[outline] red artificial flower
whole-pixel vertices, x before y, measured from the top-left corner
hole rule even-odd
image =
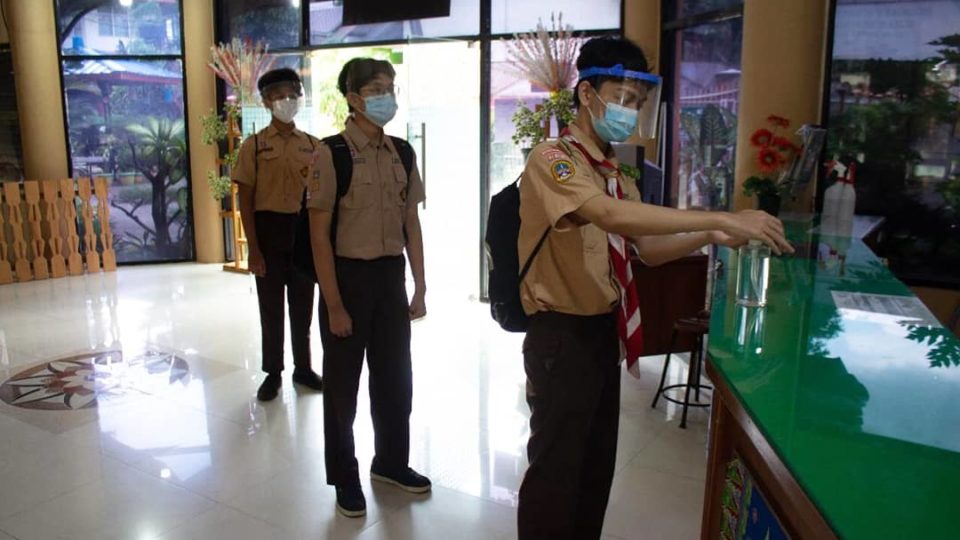
[[[800,149],[788,139],[784,137],[776,136],[778,137],[774,137],[771,144],[775,147],[782,151],[787,152],[795,152]]]
[[[777,127],[786,128],[790,127],[790,121],[783,117],[775,115],[770,115],[767,120],[773,125]]]
[[[758,153],[758,165],[761,172],[766,173],[773,173],[779,168],[784,161],[784,156],[772,147],[764,147]]]
[[[763,148],[769,146],[774,137],[772,132],[766,129],[761,128],[754,132],[751,138],[751,143],[755,146]]]

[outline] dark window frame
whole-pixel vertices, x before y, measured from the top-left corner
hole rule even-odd
[[[65,86],[64,61],[116,60],[141,61],[179,61],[181,66],[181,89],[183,97],[184,142],[186,147],[185,158],[185,178],[187,182],[187,225],[190,235],[191,254],[189,258],[165,259],[123,262],[117,265],[128,266],[192,262],[197,260],[195,217],[193,200],[190,140],[188,85],[185,61],[185,38],[183,10],[183,0],[177,0],[179,15],[179,40],[180,54],[122,55],[64,55],[59,0],[50,0],[53,4],[56,31],[55,35],[58,60],[64,142],[67,153],[67,171],[70,178],[74,177],[73,157],[69,133],[69,122]]]

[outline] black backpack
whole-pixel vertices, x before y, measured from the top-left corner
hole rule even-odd
[[[543,246],[550,229],[545,231],[521,270],[519,265],[518,242],[521,221],[520,216],[519,178],[492,197],[490,204],[485,239],[489,270],[488,279],[488,291],[492,318],[505,330],[512,332],[525,332],[529,322],[529,318],[524,311],[520,295],[520,285],[529,270],[534,258]]]
[[[349,191],[353,173],[353,157],[346,141],[342,134],[337,134],[320,140],[330,148],[336,177],[337,187],[331,225],[331,245],[335,248],[340,199]],[[295,239],[293,260],[295,268],[313,281],[317,282],[310,236],[309,211],[306,207],[306,197],[299,215]],[[409,177],[412,171],[414,159],[414,150],[406,140],[391,136],[393,142],[408,178],[406,190],[410,190]]]

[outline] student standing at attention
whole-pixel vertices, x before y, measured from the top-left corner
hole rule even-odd
[[[260,315],[262,347],[262,370],[268,374],[257,393],[258,400],[271,401],[278,395],[284,363],[284,298],[285,292],[289,313],[294,364],[293,382],[317,391],[322,391],[322,380],[311,368],[310,329],[312,318],[315,282],[294,268],[293,259],[296,224],[312,169],[313,154],[320,141],[296,128],[294,121],[302,94],[300,77],[292,68],[270,70],[258,79],[258,87],[264,107],[271,111],[272,120],[269,125],[243,142],[232,180],[238,184],[241,219],[247,237],[249,253],[248,268],[255,275]]]
[[[790,250],[780,221],[762,212],[748,211],[739,213],[686,211],[642,204],[635,184],[621,176],[610,142],[624,142],[643,125],[651,125],[643,115],[658,109],[659,76],[651,75],[643,51],[624,39],[598,38],[583,45],[576,65],[581,75],[575,89],[576,119],[557,141],[543,142],[532,151],[520,184],[520,210],[519,261],[525,262],[545,237],[520,288],[524,311],[531,317],[523,346],[531,431],[528,446],[529,467],[519,492],[518,525],[520,540],[583,540],[600,538],[614,472],[618,435],[621,359],[633,364],[640,353],[639,300],[630,276],[628,244],[634,244],[643,260],[652,266],[676,259],[713,242],[734,247],[750,239],[761,239],[778,253]]]
[[[396,115],[395,71],[389,62],[367,58],[355,58],[343,66],[337,86],[347,100],[351,114],[342,133],[324,140],[316,155],[316,173],[309,192],[311,242],[321,295],[319,314],[324,354],[324,421],[327,482],[336,488],[338,511],[351,518],[366,514],[366,503],[360,484],[353,432],[359,383],[365,354],[369,369],[369,388],[375,438],[375,455],[370,470],[371,478],[416,494],[431,490],[431,481],[409,468],[409,419],[412,404],[411,321],[426,314],[423,244],[417,206],[426,198],[410,145],[401,139],[385,136],[383,128]],[[406,252],[415,281],[415,293],[409,303],[405,286]]]

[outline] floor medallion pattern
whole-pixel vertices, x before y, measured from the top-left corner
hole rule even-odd
[[[19,373],[0,385],[0,400],[14,406],[29,409],[58,411],[96,408],[99,399],[121,395],[136,390],[136,383],[145,380],[160,379],[160,383],[173,384],[189,377],[190,371],[188,363],[175,355],[149,349],[125,361],[123,351],[98,351],[55,360],[31,367]]]

